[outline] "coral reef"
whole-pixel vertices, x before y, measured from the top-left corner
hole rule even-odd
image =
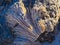
[[[1,1],[0,6],[0,45],[43,45],[41,44],[47,42],[52,43],[55,39],[56,33],[60,28],[59,29],[60,23],[59,24],[60,20],[60,0],[1,0],[0,3]]]

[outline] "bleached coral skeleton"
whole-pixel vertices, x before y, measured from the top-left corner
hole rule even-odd
[[[56,26],[56,24],[58,23],[59,18],[60,14],[59,14],[60,12],[59,11],[60,9],[59,9],[59,6],[58,3],[60,1],[56,0],[54,1],[54,0],[50,0],[48,1],[48,0],[45,0],[42,3],[41,0],[39,2],[36,1],[36,3],[34,4],[33,8],[30,9],[30,13],[31,13],[31,15],[27,14],[27,9],[24,7],[24,5],[22,1],[18,2],[11,6],[10,7],[8,10],[6,14],[6,19],[9,26],[9,27],[13,28],[12,30],[13,30],[15,33],[13,33],[17,35],[16,39],[14,41],[13,43],[17,45],[20,44],[20,45],[24,45],[26,43],[23,41],[30,42],[30,44],[28,44],[28,45],[32,45],[31,42],[34,42],[34,45],[36,44],[37,45],[38,43],[37,44],[35,43],[35,40],[37,40],[37,39],[39,36],[42,33],[44,32],[47,31],[47,32],[52,32],[54,29],[55,26]],[[21,41],[18,41],[21,40],[22,37],[23,42],[21,43]],[[18,24],[17,26],[16,24]],[[31,20],[28,20],[31,19]],[[55,2],[55,1],[57,1]],[[18,40],[18,39],[20,39]],[[32,41],[30,42],[30,41]],[[29,10],[29,9],[28,9]],[[27,16],[28,15],[28,16]],[[31,17],[31,18],[30,17]],[[24,40],[23,40],[24,39]],[[26,44],[27,45],[27,44]],[[40,44],[39,45],[40,45]]]

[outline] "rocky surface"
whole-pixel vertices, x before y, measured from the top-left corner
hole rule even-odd
[[[45,45],[46,43],[44,42],[48,42],[48,44],[46,45],[50,45],[50,44],[51,42],[52,44],[51,45],[54,45],[54,42],[53,41],[57,42],[55,41],[58,40],[60,40],[60,39],[58,38],[60,34],[57,34],[59,32],[60,28],[59,29],[60,24],[59,22],[60,22],[59,18],[60,20],[60,0],[3,0],[1,1],[0,2],[1,2],[0,5],[0,45]],[[55,40],[55,36],[57,35],[58,35],[58,36],[56,40]]]

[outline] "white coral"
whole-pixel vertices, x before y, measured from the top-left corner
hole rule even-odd
[[[56,26],[57,23],[59,19],[59,16],[60,14],[58,13],[59,7],[58,7],[59,5],[56,4],[55,3],[58,3],[57,0],[44,0],[44,3],[38,2],[38,3],[35,3],[32,9],[30,9],[31,15],[30,16],[31,16],[32,20],[31,21],[29,21],[29,19],[26,17],[26,8],[24,7],[24,4],[21,2],[17,4],[15,4],[10,7],[7,13],[7,16],[6,16],[7,22],[9,23],[9,25],[12,25],[13,28],[13,31],[15,31],[16,36],[17,35],[17,39],[16,40],[18,39],[18,37],[20,37],[20,36],[24,36],[24,38],[25,38],[31,41],[34,42],[39,36],[41,33],[43,33],[44,31],[50,32],[54,30],[54,26]],[[18,26],[14,27],[14,25],[17,23],[19,24]],[[47,11],[47,7],[49,10]],[[33,25],[30,22],[32,22],[33,23]],[[49,5],[46,4],[49,3]],[[50,15],[50,13],[53,13]],[[52,12],[51,10],[53,10]],[[39,20],[37,20],[39,18]],[[55,10],[55,13],[54,13]],[[28,20],[28,23],[27,20]],[[19,6],[18,5],[19,4]],[[57,13],[55,14],[55,13]],[[51,16],[51,15],[53,15]],[[11,24],[11,23],[13,23]],[[56,1],[56,2],[55,2]],[[54,3],[54,4],[53,3]],[[53,5],[52,5],[53,4]],[[28,15],[29,16],[29,15]],[[16,43],[16,42],[15,42]]]

